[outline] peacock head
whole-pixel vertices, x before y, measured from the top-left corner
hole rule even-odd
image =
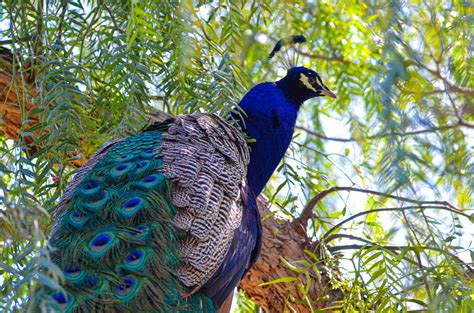
[[[319,74],[312,70],[304,67],[297,67],[298,54],[296,54],[296,59],[292,61],[287,53],[288,58],[286,61],[283,56],[282,59],[289,70],[286,76],[276,83],[283,92],[288,100],[295,103],[299,106],[305,101],[315,97],[326,96],[335,99],[338,97],[323,83]],[[306,38],[302,35],[292,35],[279,40],[268,57],[271,58],[284,47],[292,45],[306,42]]]
[[[336,99],[337,97],[323,82],[319,74],[312,70],[304,67],[291,67],[288,71],[286,76],[280,80],[276,82],[277,86],[281,88],[287,98],[292,101],[298,104],[315,97],[325,96]]]

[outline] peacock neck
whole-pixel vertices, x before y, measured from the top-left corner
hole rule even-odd
[[[253,140],[249,143],[250,151],[250,162],[248,168],[247,179],[250,189],[255,196],[259,195],[282,159],[291,141],[300,104],[287,98],[284,91],[275,83],[264,83],[254,87],[250,92],[245,95],[239,105],[241,109],[245,112],[244,116],[239,122],[249,138]]]

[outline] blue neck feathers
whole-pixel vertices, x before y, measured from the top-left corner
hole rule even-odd
[[[250,189],[256,197],[258,196],[284,156],[287,149],[291,141],[296,121],[298,109],[303,101],[289,97],[286,86],[282,86],[281,81],[277,83],[263,83],[256,86],[247,93],[241,101],[239,105],[241,109],[245,112],[243,119],[239,123],[248,136],[256,141],[249,144],[250,150],[250,163],[248,169],[247,179]]]

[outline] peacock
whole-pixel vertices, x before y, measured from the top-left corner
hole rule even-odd
[[[103,145],[76,174],[54,211],[49,244],[52,248],[51,261],[63,272],[62,289],[52,289],[45,286],[39,287],[37,304],[48,311],[85,312],[217,312],[246,273],[258,259],[262,238],[261,221],[255,201],[283,157],[291,141],[299,108],[308,99],[323,96],[336,98],[314,70],[294,65],[281,80],[257,84],[244,96],[239,105],[242,114],[231,113],[225,118],[212,114],[192,114],[173,117],[150,125],[137,134],[126,138],[115,139]],[[246,137],[255,139],[247,142]]]

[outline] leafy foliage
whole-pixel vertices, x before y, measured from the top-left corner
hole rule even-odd
[[[22,119],[22,134],[15,142],[0,134],[1,263],[2,306],[6,312],[25,306],[27,295],[34,290],[34,277],[40,265],[55,269],[44,248],[49,230],[49,213],[72,175],[71,162],[84,161],[103,141],[141,129],[149,109],[158,108],[175,114],[203,111],[225,114],[235,106],[246,90],[256,83],[277,79],[285,72],[280,63],[266,58],[276,40],[291,34],[304,34],[310,42],[293,48],[304,65],[318,70],[328,86],[337,92],[338,100],[313,100],[302,109],[293,145],[265,192],[289,219],[297,218],[313,196],[334,186],[351,186],[326,194],[309,210],[308,235],[322,243],[307,260],[280,260],[295,270],[294,278],[283,278],[278,282],[303,291],[309,283],[317,283],[318,263],[322,258],[339,261],[328,262],[342,271],[347,285],[344,300],[333,305],[342,310],[406,311],[413,309],[460,311],[473,310],[471,253],[474,158],[473,153],[474,104],[472,3],[466,2],[424,1],[270,1],[104,1],[22,1],[8,0],[0,8],[0,41],[15,52],[12,74],[22,82],[32,75],[36,94],[17,98]],[[251,312],[256,308],[245,300],[240,300],[239,310]],[[61,276],[38,278],[53,286]],[[28,153],[28,137],[41,149]],[[314,306],[308,299],[288,299],[288,303],[300,300]],[[35,103],[35,109],[27,110],[27,100]],[[37,117],[40,122],[33,126],[28,122]]]

